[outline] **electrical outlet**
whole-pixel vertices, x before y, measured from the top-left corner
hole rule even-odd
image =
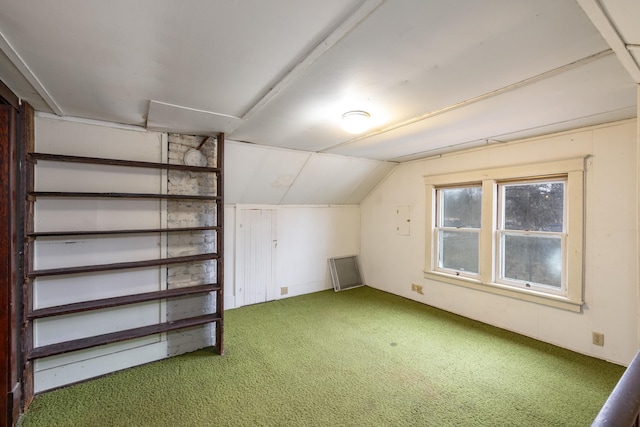
[[[604,334],[602,333],[593,332],[592,335],[592,340],[594,345],[603,346],[604,344]]]
[[[281,287],[281,295],[287,295],[288,293],[288,287]]]
[[[412,291],[420,294],[423,295],[423,287],[424,286],[413,283],[411,286],[411,289]]]

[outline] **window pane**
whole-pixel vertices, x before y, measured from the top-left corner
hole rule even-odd
[[[481,187],[469,187],[465,188],[459,188],[441,189],[441,196],[442,206],[440,226],[449,227],[480,228],[481,220],[481,198],[482,192]]]
[[[535,236],[503,235],[503,272],[504,278],[527,282],[548,285],[559,289],[561,285],[562,257],[561,237]]]
[[[473,273],[478,273],[479,234],[471,232],[447,231],[442,231],[439,233],[440,239],[439,246],[440,250],[439,267],[449,269]]]
[[[506,185],[504,191],[505,196],[504,205],[504,228],[508,230],[522,230],[556,232],[563,232],[564,182],[544,182],[528,184]]]

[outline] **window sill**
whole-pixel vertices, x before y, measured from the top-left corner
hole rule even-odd
[[[424,271],[424,278],[464,287],[476,290],[509,297],[574,312],[581,312],[583,301],[575,301],[562,296],[547,294],[533,290],[520,289],[494,283],[486,283],[479,280],[470,278],[457,276],[435,271]]]

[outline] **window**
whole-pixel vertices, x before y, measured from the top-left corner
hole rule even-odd
[[[582,302],[583,188],[584,159],[573,159],[564,161],[425,177],[428,214],[425,277],[441,281],[575,311],[580,311]]]
[[[479,241],[481,221],[481,202],[482,190],[480,186],[445,188],[437,190],[437,202],[438,206],[436,232],[437,237],[438,259],[437,266],[438,270],[449,271],[458,274],[477,276],[479,269]]]
[[[539,288],[543,291],[561,294],[565,288],[563,272],[563,251],[566,234],[564,233],[565,215],[565,179],[557,181],[524,182],[503,184],[498,184],[499,193],[498,254],[499,269],[498,282],[528,288]]]

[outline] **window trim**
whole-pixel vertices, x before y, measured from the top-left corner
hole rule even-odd
[[[436,190],[436,198],[435,202],[436,208],[436,212],[434,220],[434,246],[440,247],[440,241],[441,233],[448,231],[456,231],[476,234],[478,238],[478,254],[480,251],[480,247],[481,223],[479,228],[465,227],[459,228],[441,225],[438,225],[442,220],[441,216],[444,214],[443,197],[442,191],[439,194],[438,190],[443,190],[461,188],[468,188],[472,187],[481,188],[480,182],[476,184],[467,184],[460,186],[439,186]],[[478,257],[478,272],[468,272],[440,267],[440,260],[437,253],[435,254],[434,269],[437,271],[458,276],[473,278],[478,278],[480,273],[480,260]]]
[[[527,164],[498,168],[481,169],[455,173],[424,176],[426,205],[425,267],[424,274],[425,278],[531,302],[576,312],[580,312],[583,304],[583,252],[584,230],[584,157],[542,163]],[[497,185],[499,181],[553,178],[565,174],[567,178],[566,188],[567,218],[566,231],[567,235],[566,248],[567,284],[566,295],[558,295],[496,283],[496,237],[498,210],[498,194]],[[482,212],[480,238],[479,279],[459,276],[436,270],[437,260],[434,248],[436,209],[436,187],[473,185],[482,184]]]
[[[546,177],[542,179],[502,180],[496,182],[498,193],[497,203],[498,209],[498,217],[495,236],[496,240],[496,282],[510,286],[517,287],[527,288],[524,282],[509,278],[503,277],[503,264],[504,258],[502,240],[504,236],[511,235],[528,235],[542,237],[555,237],[560,239],[562,252],[561,254],[562,266],[561,284],[560,289],[533,282],[529,287],[540,289],[545,289],[544,293],[562,295],[566,294],[567,282],[567,255],[566,251],[567,245],[567,221],[568,217],[567,190],[568,178],[566,174],[554,177]],[[506,187],[514,185],[524,185],[542,183],[562,183],[563,187],[563,222],[561,232],[539,231],[530,231],[505,228],[505,213],[504,208]]]

